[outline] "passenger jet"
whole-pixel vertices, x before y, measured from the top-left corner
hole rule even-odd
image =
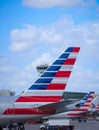
[[[29,89],[25,91],[19,96],[14,96],[16,97],[10,96],[4,96],[0,97],[0,126],[2,126],[6,125],[10,122],[12,121],[17,123],[22,122],[24,122],[31,119],[39,119],[47,115],[55,114],[57,111],[57,106],[58,108],[67,104],[71,104],[73,102],[72,100],[62,101],[62,97],[63,93],[66,88],[67,84],[67,82],[71,74],[72,69],[75,63],[77,55],[80,49],[80,47],[69,47],[68,49],[63,52],[55,62],[50,66],[48,68],[33,84]],[[61,107],[60,110],[61,112]]]

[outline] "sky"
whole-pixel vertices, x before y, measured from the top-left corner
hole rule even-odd
[[[0,0],[0,59],[0,90],[4,89],[5,90],[10,89],[8,90],[14,91],[18,94],[27,89],[31,86],[38,75],[36,68],[37,65],[44,64],[50,64],[56,59],[57,59],[60,54],[69,47],[76,46],[81,48],[80,52],[78,55],[77,60],[70,78],[68,82],[67,87],[65,91],[80,92],[85,92],[94,91],[99,94],[99,0]]]

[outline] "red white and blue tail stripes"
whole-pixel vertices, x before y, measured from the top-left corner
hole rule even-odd
[[[84,96],[82,100],[80,102],[80,107],[82,107],[85,103],[90,102],[91,102],[91,101],[93,97],[94,92],[89,92],[88,94]]]
[[[73,66],[76,60],[77,55],[80,49],[79,47],[70,47],[64,52],[63,52],[61,56],[50,66],[49,67],[34,83],[31,87],[20,96],[16,101],[17,102],[55,102],[60,101],[62,97],[63,91],[66,87],[68,79],[69,79]]]
[[[90,111],[91,107],[92,109],[92,104],[91,103],[94,97],[95,92],[90,92],[90,93],[86,95],[83,99],[86,100],[82,103],[84,104],[80,104],[82,105],[78,108],[73,110],[68,113],[68,116],[73,116],[74,117],[79,116],[80,118],[80,114]]]

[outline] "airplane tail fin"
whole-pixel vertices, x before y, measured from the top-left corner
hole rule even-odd
[[[69,78],[73,67],[76,60],[77,55],[80,49],[79,47],[70,47],[65,51],[64,51],[58,59],[50,66],[48,68],[34,83],[31,87],[22,94],[16,101],[17,102],[57,102],[61,100],[62,98],[63,91],[65,90],[67,83],[67,82]]]
[[[68,111],[68,116],[74,116],[72,117],[77,116],[80,114],[84,113],[88,111],[93,107],[91,103],[94,97],[95,92],[90,92],[90,93],[86,95],[86,96],[82,99],[86,101],[83,102],[83,105],[82,103],[80,107],[69,112]]]
[[[80,108],[87,109],[87,110],[91,108],[91,106],[92,108],[91,103],[94,97],[95,92],[90,92],[87,96],[87,98],[85,102]]]
[[[94,92],[90,92],[84,96],[80,102],[80,107],[82,107],[85,103],[89,102],[90,103],[91,102],[93,98]]]

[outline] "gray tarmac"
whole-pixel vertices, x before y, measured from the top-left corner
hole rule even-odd
[[[74,130],[99,130],[99,121],[98,121],[92,120],[94,121],[80,122],[76,121],[72,121],[72,123],[74,126]],[[42,124],[25,124],[25,130],[40,130],[40,125]]]
[[[74,130],[99,130],[99,121],[94,121],[80,122],[75,121],[71,123],[75,124],[74,125]]]

